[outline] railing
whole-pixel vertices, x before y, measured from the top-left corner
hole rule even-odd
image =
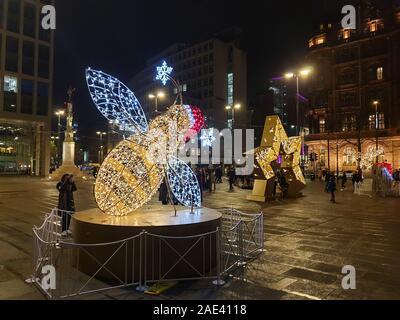
[[[33,272],[31,278],[26,281],[33,283],[50,299],[62,299],[71,298],[118,288],[137,287],[137,291],[145,291],[150,284],[168,281],[178,281],[208,279],[219,286],[224,284],[223,277],[227,277],[236,269],[253,260],[262,252],[264,239],[263,234],[263,214],[246,214],[233,209],[222,209],[222,225],[213,232],[197,235],[182,237],[171,237],[154,234],[144,231],[133,237],[116,242],[97,244],[78,244],[62,237],[62,217],[72,213],[55,209],[46,218],[41,228],[33,228],[33,253],[32,258]],[[52,280],[51,272],[55,273]],[[169,259],[162,259],[168,255]]]

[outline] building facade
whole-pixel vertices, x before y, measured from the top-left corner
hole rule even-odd
[[[237,128],[245,127],[247,120],[247,61],[246,54],[232,41],[226,42],[216,38],[194,44],[176,44],[147,61],[146,68],[133,77],[129,85],[136,95],[149,117],[153,117],[156,110],[155,101],[148,98],[150,94],[157,95],[161,90],[166,96],[157,100],[157,111],[164,111],[166,106],[172,105],[176,95],[176,91],[168,85],[164,88],[160,82],[155,81],[156,66],[160,66],[164,60],[168,65],[174,68],[173,77],[180,82],[185,104],[201,107],[205,115],[207,127],[221,129],[229,127],[233,125]],[[227,105],[241,105],[240,109],[235,111],[234,115],[225,109]]]
[[[8,174],[29,173],[33,175],[42,176],[48,175],[50,163],[51,110],[52,96],[53,62],[53,50],[54,36],[52,31],[41,29],[41,6],[54,3],[49,0],[0,0],[0,123],[0,174]]]
[[[372,6],[370,1],[360,1],[359,5],[358,30],[343,30],[332,24],[321,25],[320,32],[309,40],[309,53],[307,57],[308,63],[314,67],[309,89],[310,105],[306,117],[311,134],[305,139],[310,152],[315,152],[318,156],[318,166],[333,171],[348,171],[357,169],[361,158],[375,150],[380,150],[379,161],[387,161],[397,168],[400,168],[400,6],[394,4],[389,8],[383,9]],[[374,157],[370,162],[376,162]]]

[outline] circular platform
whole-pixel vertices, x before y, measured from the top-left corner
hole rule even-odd
[[[120,217],[109,216],[97,209],[92,209],[75,214],[72,223],[74,242],[80,244],[105,244],[120,241],[138,235],[143,231],[170,239],[151,236],[141,237],[142,244],[139,238],[124,245],[119,251],[115,253],[122,243],[97,246],[83,246],[84,250],[79,251],[79,270],[89,275],[93,275],[98,271],[100,264],[105,262],[112,257],[107,263],[106,267],[99,272],[96,277],[107,282],[115,282],[116,278],[121,279],[128,277],[127,282],[137,282],[140,276],[139,272],[142,268],[142,280],[145,273],[147,278],[155,280],[169,270],[165,278],[170,279],[198,276],[198,272],[207,272],[214,268],[216,263],[216,239],[214,235],[196,243],[199,238],[181,238],[195,236],[216,231],[221,225],[222,214],[215,210],[207,208],[195,209],[193,214],[190,209],[180,207],[175,217],[172,206],[146,206],[128,216]],[[174,266],[179,259],[179,255],[186,254],[184,259]]]

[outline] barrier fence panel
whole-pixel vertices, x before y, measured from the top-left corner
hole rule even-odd
[[[233,209],[224,209],[221,227],[214,231],[204,234],[178,237],[153,234],[144,231],[133,237],[110,243],[94,244],[78,244],[62,237],[62,217],[72,213],[55,209],[50,214],[46,215],[43,225],[38,228],[33,228],[32,276],[27,281],[35,284],[50,299],[63,299],[101,292],[107,290],[136,286],[143,291],[151,284],[166,281],[178,281],[208,279],[213,280],[216,285],[223,285],[222,276],[228,276],[234,269],[256,258],[263,248],[264,239],[263,234],[263,214],[252,215],[243,213]]]

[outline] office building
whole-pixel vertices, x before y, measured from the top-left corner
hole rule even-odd
[[[41,29],[41,7],[54,1],[34,0],[0,0],[0,77],[1,81],[0,100],[0,174],[8,174],[29,173],[43,176],[48,175],[50,163],[50,144],[53,66],[53,50],[54,36],[52,31]]]

